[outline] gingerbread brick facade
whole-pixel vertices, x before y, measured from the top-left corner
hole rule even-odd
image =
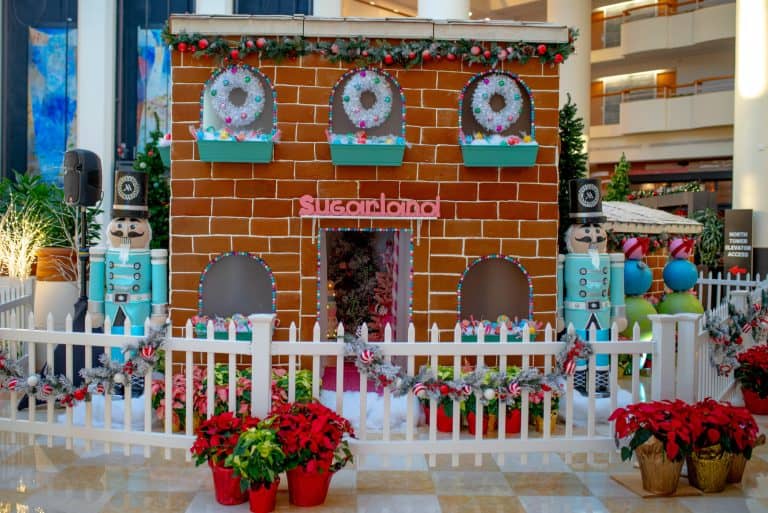
[[[170,298],[173,326],[182,326],[197,310],[199,274],[214,255],[229,251],[256,252],[273,269],[277,290],[277,314],[282,324],[275,337],[284,340],[289,322],[296,322],[302,339],[310,338],[317,315],[317,239],[313,240],[312,221],[298,217],[300,195],[338,199],[377,198],[382,191],[390,198],[441,200],[441,219],[422,222],[419,244],[414,240],[413,271],[413,317],[418,339],[426,339],[428,327],[437,322],[441,329],[450,329],[457,320],[457,286],[462,273],[475,258],[498,253],[518,257],[533,278],[535,319],[553,322],[555,306],[558,200],[556,149],[558,141],[558,66],[543,65],[534,59],[526,64],[505,63],[502,69],[517,74],[532,89],[535,106],[536,138],[540,145],[536,166],[525,168],[464,168],[457,140],[458,105],[460,88],[482,67],[444,61],[409,69],[389,68],[404,89],[407,112],[406,140],[409,144],[401,167],[337,167],[332,164],[325,132],[328,126],[328,102],[334,83],[350,66],[332,63],[316,54],[278,63],[250,56],[244,60],[268,76],[277,90],[278,124],[283,139],[274,148],[274,162],[267,164],[202,163],[189,128],[199,126],[199,96],[216,63],[210,59],[174,52],[172,64],[172,127],[170,279]],[[359,227],[416,228],[405,220],[325,220],[321,227]]]

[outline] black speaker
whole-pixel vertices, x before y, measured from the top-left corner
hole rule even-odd
[[[75,149],[65,152],[63,167],[63,175],[65,202],[70,205],[84,206],[88,207],[97,205],[101,197],[101,165],[100,158],[92,151],[81,149]]]

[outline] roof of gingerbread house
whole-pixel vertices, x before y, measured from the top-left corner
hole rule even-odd
[[[672,214],[665,211],[627,202],[611,201],[603,201],[603,211],[607,219],[604,227],[610,231],[620,233],[635,233],[658,234],[662,233],[675,234],[699,234],[702,230],[702,224],[692,219]]]

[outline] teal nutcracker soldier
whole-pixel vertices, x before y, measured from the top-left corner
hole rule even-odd
[[[168,254],[166,249],[149,249],[151,230],[148,220],[147,195],[147,174],[141,171],[129,170],[118,170],[115,174],[115,187],[112,219],[107,229],[109,248],[99,247],[90,249],[89,311],[95,328],[102,326],[106,314],[112,322],[112,333],[123,334],[126,320],[130,321],[131,335],[144,336],[144,323],[148,317],[154,326],[161,326],[167,318],[167,276]],[[121,361],[122,357],[119,349],[112,349],[111,360]]]
[[[621,332],[626,326],[624,281],[624,253],[607,254],[607,235],[602,225],[606,219],[602,212],[600,181],[595,179],[579,179],[569,181],[570,203],[570,219],[574,222],[565,233],[568,254],[559,256],[557,310],[564,327],[572,323],[578,336],[587,341],[591,327],[596,328],[596,341],[610,341],[610,326],[615,322]],[[602,397],[609,393],[609,355],[596,355],[596,393]],[[575,388],[586,396],[587,390],[587,360],[578,360],[574,380]]]

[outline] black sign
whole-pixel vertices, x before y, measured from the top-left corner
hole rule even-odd
[[[725,271],[734,274],[752,273],[752,257],[753,253],[752,242],[752,229],[753,211],[750,209],[742,209],[738,210],[728,210],[725,212],[724,235],[724,267]]]

